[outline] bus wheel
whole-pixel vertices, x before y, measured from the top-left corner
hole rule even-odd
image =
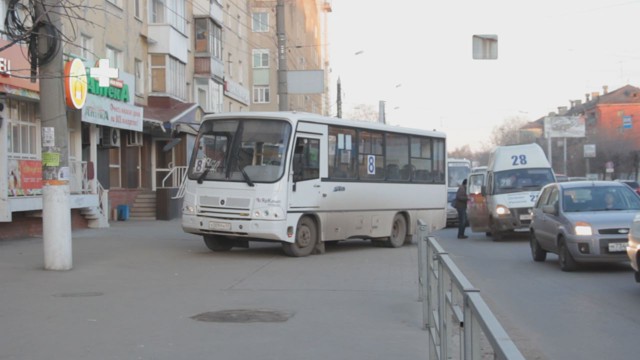
[[[211,251],[218,252],[228,251],[232,249],[234,244],[232,240],[221,236],[209,235],[204,235],[203,237],[206,245]]]
[[[401,247],[404,243],[406,239],[407,235],[407,227],[405,218],[400,214],[396,214],[393,220],[391,234],[388,240],[388,245],[393,248],[397,248]]]
[[[318,234],[315,223],[310,217],[304,217],[299,220],[297,225],[295,239],[295,243],[283,243],[283,249],[286,255],[293,257],[302,257],[310,255],[313,251],[318,241]]]

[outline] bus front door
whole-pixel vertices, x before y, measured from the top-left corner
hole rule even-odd
[[[320,136],[312,134],[303,134],[299,133],[295,141],[295,146],[292,164],[290,172],[290,180],[289,185],[290,189],[289,206],[291,210],[300,209],[300,210],[318,208],[321,196],[320,163]]]
[[[468,205],[467,210],[469,223],[473,232],[485,232],[489,231],[489,213],[488,211],[487,200],[484,189],[486,174],[483,173],[469,175],[468,194]]]

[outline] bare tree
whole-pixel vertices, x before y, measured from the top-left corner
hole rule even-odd
[[[346,118],[357,120],[376,122],[378,121],[379,116],[377,108],[371,105],[365,104],[360,104],[353,108],[354,109],[346,114]]]
[[[516,116],[515,115],[514,117],[506,118],[501,125],[494,127],[490,139],[491,144],[495,146],[512,145],[525,143],[529,143],[533,141],[527,133],[522,131],[522,127],[528,123],[527,119]]]
[[[476,162],[479,166],[483,166],[487,165],[492,146],[484,145],[480,150],[474,151],[471,149],[469,145],[465,145],[459,148],[456,148],[448,152],[448,158],[463,158],[471,160],[472,162]]]
[[[455,148],[454,150],[448,152],[448,157],[453,158],[459,158],[472,159],[474,155],[474,154],[469,145],[463,145],[463,146],[459,148]]]

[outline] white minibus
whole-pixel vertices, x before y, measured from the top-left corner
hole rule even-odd
[[[206,246],[213,251],[227,251],[236,246],[245,247],[252,241],[268,241],[281,243],[288,256],[303,256],[324,251],[324,243],[354,238],[369,239],[375,244],[400,247],[415,234],[417,219],[425,221],[431,231],[445,227],[446,190],[445,135],[440,132],[411,129],[370,122],[353,121],[295,112],[241,112],[207,115],[202,119],[188,169],[182,212],[183,231],[203,236]]]
[[[499,146],[492,151],[487,168],[470,174],[467,188],[468,194],[468,215],[470,226],[474,232],[485,232],[496,240],[500,240],[505,233],[516,231],[528,231],[531,220],[530,210],[536,202],[540,189],[545,185],[555,181],[555,176],[543,150],[539,145],[532,143],[521,145]]]

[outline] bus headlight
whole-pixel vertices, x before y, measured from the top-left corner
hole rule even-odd
[[[500,216],[507,215],[511,214],[509,208],[503,205],[497,205],[496,208],[496,214]]]
[[[186,214],[191,215],[195,214],[195,207],[191,205],[186,204],[183,208],[183,213]]]
[[[575,229],[575,233],[576,235],[587,236],[591,236],[592,234],[592,229],[590,224],[585,222],[576,222]]]

